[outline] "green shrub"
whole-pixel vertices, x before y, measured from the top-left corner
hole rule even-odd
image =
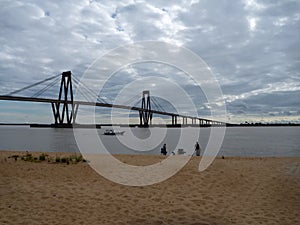
[[[26,150],[26,155],[21,158],[22,160],[27,161],[33,161],[34,160],[32,156],[32,154],[31,154],[27,151]]]
[[[82,155],[79,155],[76,159],[77,162],[79,162],[83,161],[83,159]]]
[[[73,163],[83,162],[84,160],[81,154],[80,155],[76,155],[76,152],[75,155],[72,155],[69,157],[69,161]]]
[[[64,156],[62,159],[61,157],[61,162],[64,163],[68,162],[67,161],[67,160]]]
[[[16,162],[18,160],[16,159],[20,156],[18,155],[13,155],[10,157],[15,159]]]
[[[31,155],[27,155],[22,157],[21,156],[21,160],[28,161],[33,161],[33,157]]]
[[[26,152],[26,155],[21,156],[17,155],[13,155],[8,157],[9,158],[14,158],[17,162],[17,158],[21,158],[21,160],[26,161],[35,162],[39,162],[47,160],[49,162],[53,161],[54,159],[50,157],[47,154],[43,153],[41,154],[37,157],[33,157],[31,153]],[[68,157],[62,157],[56,156],[55,158],[55,162],[58,163],[66,163],[68,166],[70,163],[87,162],[87,160],[85,160],[81,154],[77,155],[75,154]]]
[[[46,159],[46,155],[44,153],[40,155],[39,158],[40,161],[45,161]]]

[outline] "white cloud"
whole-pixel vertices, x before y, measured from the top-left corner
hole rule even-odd
[[[160,40],[186,47],[198,54],[205,60],[220,82],[227,100],[232,103],[257,96],[285,91],[291,93],[299,91],[300,63],[300,41],[299,37],[300,7],[299,1],[287,0],[264,1],[260,0],[226,1],[197,0],[174,2],[157,0],[151,1],[82,1],[78,0],[70,1],[27,1],[0,1],[0,93],[4,94],[11,89],[19,88],[65,70],[71,70],[79,76],[95,59],[111,49],[121,45],[143,40]],[[146,75],[154,71],[157,75],[167,74],[176,78],[183,86],[190,87],[191,82],[180,76],[170,75],[170,71],[158,67],[138,70]],[[122,84],[138,76],[137,71],[129,67],[132,71],[122,78],[122,83],[113,83],[117,86],[112,88],[114,94]],[[294,106],[284,106],[286,111],[294,111]]]
[[[282,17],[280,18],[279,18],[275,21],[272,23],[276,26],[283,26],[287,24],[289,19],[288,17]]]
[[[262,94],[271,94],[275,92],[287,92],[300,91],[300,83],[291,83],[290,80],[286,80],[288,81],[273,83],[267,84],[266,87],[260,89],[256,89],[248,92],[242,93],[238,95],[224,95],[224,97],[225,101],[230,103],[231,102],[238,100],[245,99]]]
[[[258,19],[253,17],[249,17],[247,18],[249,25],[250,32],[251,31],[255,31],[257,22]]]
[[[259,1],[253,0],[246,0],[244,1],[245,3],[245,8],[251,10],[259,10],[257,11],[265,9],[265,6],[261,3],[257,2]]]

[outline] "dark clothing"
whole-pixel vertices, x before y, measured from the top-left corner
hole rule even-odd
[[[197,142],[195,146],[195,148],[196,156],[200,156],[200,146],[198,142]]]
[[[167,154],[166,145],[164,145],[161,149],[161,154],[166,155]]]

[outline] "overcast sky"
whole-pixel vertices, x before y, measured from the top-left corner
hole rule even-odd
[[[12,91],[66,70],[70,70],[79,77],[96,58],[121,45],[148,40],[163,41],[187,48],[199,55],[207,64],[220,84],[226,104],[229,122],[260,121],[300,121],[300,0],[233,0],[153,1],[85,1],[81,0],[59,1],[21,1],[1,0],[0,8],[0,94],[6,94]],[[0,122],[53,122],[50,106],[1,101],[0,106]],[[128,70],[121,76],[125,83],[134,79],[133,74],[129,75]],[[155,76],[168,77],[170,73],[164,75],[161,69]],[[186,82],[179,76],[172,78],[180,80],[181,85]],[[150,66],[146,66],[143,71],[148,71]],[[130,68],[135,74],[139,70]],[[196,87],[194,95],[200,91]]]

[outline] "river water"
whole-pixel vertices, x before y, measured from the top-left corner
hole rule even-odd
[[[79,148],[86,148],[93,152],[104,152],[103,148],[114,154],[160,154],[160,149],[164,143],[166,143],[168,152],[176,151],[179,148],[183,148],[189,154],[192,150],[196,140],[198,139],[202,149],[206,149],[207,144],[211,133],[211,128],[152,128],[148,129],[144,128],[118,128],[116,130],[125,131],[124,135],[116,136],[109,136],[103,135],[104,131],[109,128],[95,130],[91,129],[76,129],[76,133],[80,138],[79,146],[74,136],[73,129],[51,128],[31,128],[28,126],[0,126],[0,150],[7,150],[65,152],[70,152],[79,151]],[[300,127],[228,127],[225,132],[225,136],[218,155],[231,156],[261,157],[265,156],[272,157],[300,157]],[[183,131],[189,134],[179,143],[180,137]],[[192,135],[200,131],[199,139]],[[104,146],[99,146],[100,141]],[[96,132],[97,137],[93,136]]]

